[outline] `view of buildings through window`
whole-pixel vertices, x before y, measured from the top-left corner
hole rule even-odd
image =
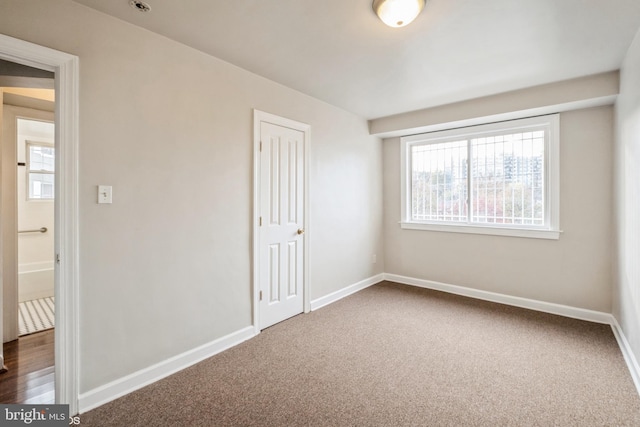
[[[545,130],[532,131],[477,137],[461,140],[438,143],[428,143],[412,145],[410,150],[411,184],[411,219],[415,221],[542,226],[545,222]]]

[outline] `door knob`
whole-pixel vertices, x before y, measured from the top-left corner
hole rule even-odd
[[[297,230],[297,234],[300,235],[304,234],[305,230],[301,228]]]

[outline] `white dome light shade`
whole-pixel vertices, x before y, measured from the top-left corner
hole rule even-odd
[[[391,27],[402,27],[407,25],[413,21],[419,14],[422,10],[425,4],[425,0],[373,0],[373,9],[380,19],[387,25]]]

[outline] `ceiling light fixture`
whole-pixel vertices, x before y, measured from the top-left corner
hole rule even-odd
[[[152,9],[151,8],[148,4],[142,1],[138,0],[130,0],[130,6],[137,10],[141,12],[148,12]]]
[[[407,25],[413,21],[420,13],[424,7],[425,3],[425,0],[374,0],[372,5],[373,9],[380,19],[387,25],[391,27],[402,27]]]

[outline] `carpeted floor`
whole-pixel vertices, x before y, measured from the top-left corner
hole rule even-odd
[[[469,426],[640,426],[640,400],[610,327],[422,289],[384,282],[309,314],[296,317],[269,328],[255,338],[131,394],[80,416],[83,426]]]

